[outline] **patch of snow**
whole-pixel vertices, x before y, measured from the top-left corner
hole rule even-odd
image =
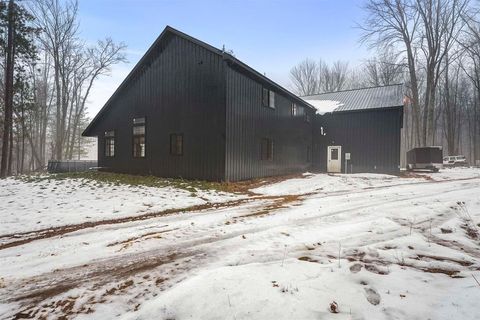
[[[471,299],[478,295],[478,288],[471,285],[471,279],[458,279],[454,281],[444,276],[435,278],[429,274],[417,270],[403,269],[398,266],[390,266],[388,275],[384,276],[373,273],[362,268],[359,272],[353,274],[345,260],[339,269],[335,262],[326,261],[321,264],[289,259],[283,263],[279,261],[267,263],[225,267],[206,271],[188,279],[143,305],[137,313],[133,313],[121,318],[125,320],[162,319],[349,319],[474,319],[478,309],[476,302]],[[332,314],[327,308],[334,300],[339,307],[339,314]]]
[[[335,109],[344,105],[344,104],[338,101],[330,100],[320,100],[308,99],[304,99],[307,103],[311,104],[317,111],[317,113],[322,115],[326,113],[330,113],[334,111]]]

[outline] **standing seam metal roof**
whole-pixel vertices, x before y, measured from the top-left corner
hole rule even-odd
[[[301,97],[307,102],[320,101],[338,101],[340,106],[334,109],[333,112],[355,111],[359,110],[384,108],[399,107],[404,105],[403,101],[404,97],[404,88],[403,84],[395,84],[386,86],[349,90],[313,95]]]

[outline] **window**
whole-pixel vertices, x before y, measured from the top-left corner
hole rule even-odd
[[[263,106],[268,107],[269,105],[269,90],[265,88],[263,88],[262,93],[262,102]]]
[[[305,115],[305,108],[301,106],[297,106],[296,115],[300,117],[304,117]]]
[[[274,110],[275,106],[275,93],[265,88],[263,88],[262,91],[262,102],[263,106],[273,108]]]
[[[261,160],[273,160],[273,142],[271,139],[267,138],[262,138],[261,143]]]
[[[297,103],[292,103],[291,106],[291,116],[294,117],[298,114],[298,108],[296,104]]]
[[[310,123],[310,114],[309,116],[308,112],[305,112],[304,118],[307,123]]]
[[[170,153],[171,155],[175,155],[182,156],[183,154],[183,134],[171,134],[170,137]]]
[[[336,148],[332,148],[331,151],[331,160],[338,160],[338,149]]]
[[[105,156],[108,157],[114,157],[115,153],[115,132],[113,131],[107,131],[104,133],[105,139]]]
[[[275,93],[273,91],[269,91],[269,107],[271,108],[275,108]]]
[[[133,121],[133,157],[140,158],[144,158],[145,156],[145,119],[144,117],[142,118],[134,118]]]

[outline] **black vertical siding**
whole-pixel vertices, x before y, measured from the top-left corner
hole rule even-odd
[[[155,49],[159,51],[152,60],[147,62],[137,75],[115,98],[111,103],[108,112],[104,112],[95,128],[95,132],[99,137],[99,166],[104,167],[108,170],[130,173],[151,174],[166,177],[181,177],[191,179],[224,180],[225,128],[225,96],[224,65],[222,57],[196,44],[174,35],[170,35]],[[146,157],[142,159],[132,157],[132,118],[146,116]],[[174,156],[169,153],[169,137],[171,133],[184,133],[184,145],[183,156]],[[115,158],[105,158],[104,151],[103,131],[115,130]]]
[[[275,110],[262,105],[262,83],[251,78],[232,67],[226,66],[226,141],[225,168],[226,180],[233,181],[298,172],[307,171],[311,164],[307,159],[307,147],[312,146],[312,123],[307,123],[303,116],[291,117],[291,99],[276,92],[275,97]],[[261,160],[261,138],[269,138],[273,140],[274,146],[274,153],[273,160]],[[305,106],[305,108],[313,122],[313,111]]]
[[[314,167],[326,172],[327,152],[327,147],[335,145],[342,146],[342,173],[345,169],[344,165],[345,153],[351,153],[351,161],[353,172],[399,173],[400,163],[400,147],[403,108],[367,110],[352,112],[340,112],[327,114],[323,116],[319,116],[315,119],[314,138]],[[320,127],[324,127],[326,135],[322,136],[320,132]],[[348,170],[350,171],[350,164]]]

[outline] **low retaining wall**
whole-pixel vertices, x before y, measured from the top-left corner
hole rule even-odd
[[[88,171],[91,168],[95,168],[98,164],[96,160],[49,160],[48,162],[47,171],[50,173],[76,172]]]

